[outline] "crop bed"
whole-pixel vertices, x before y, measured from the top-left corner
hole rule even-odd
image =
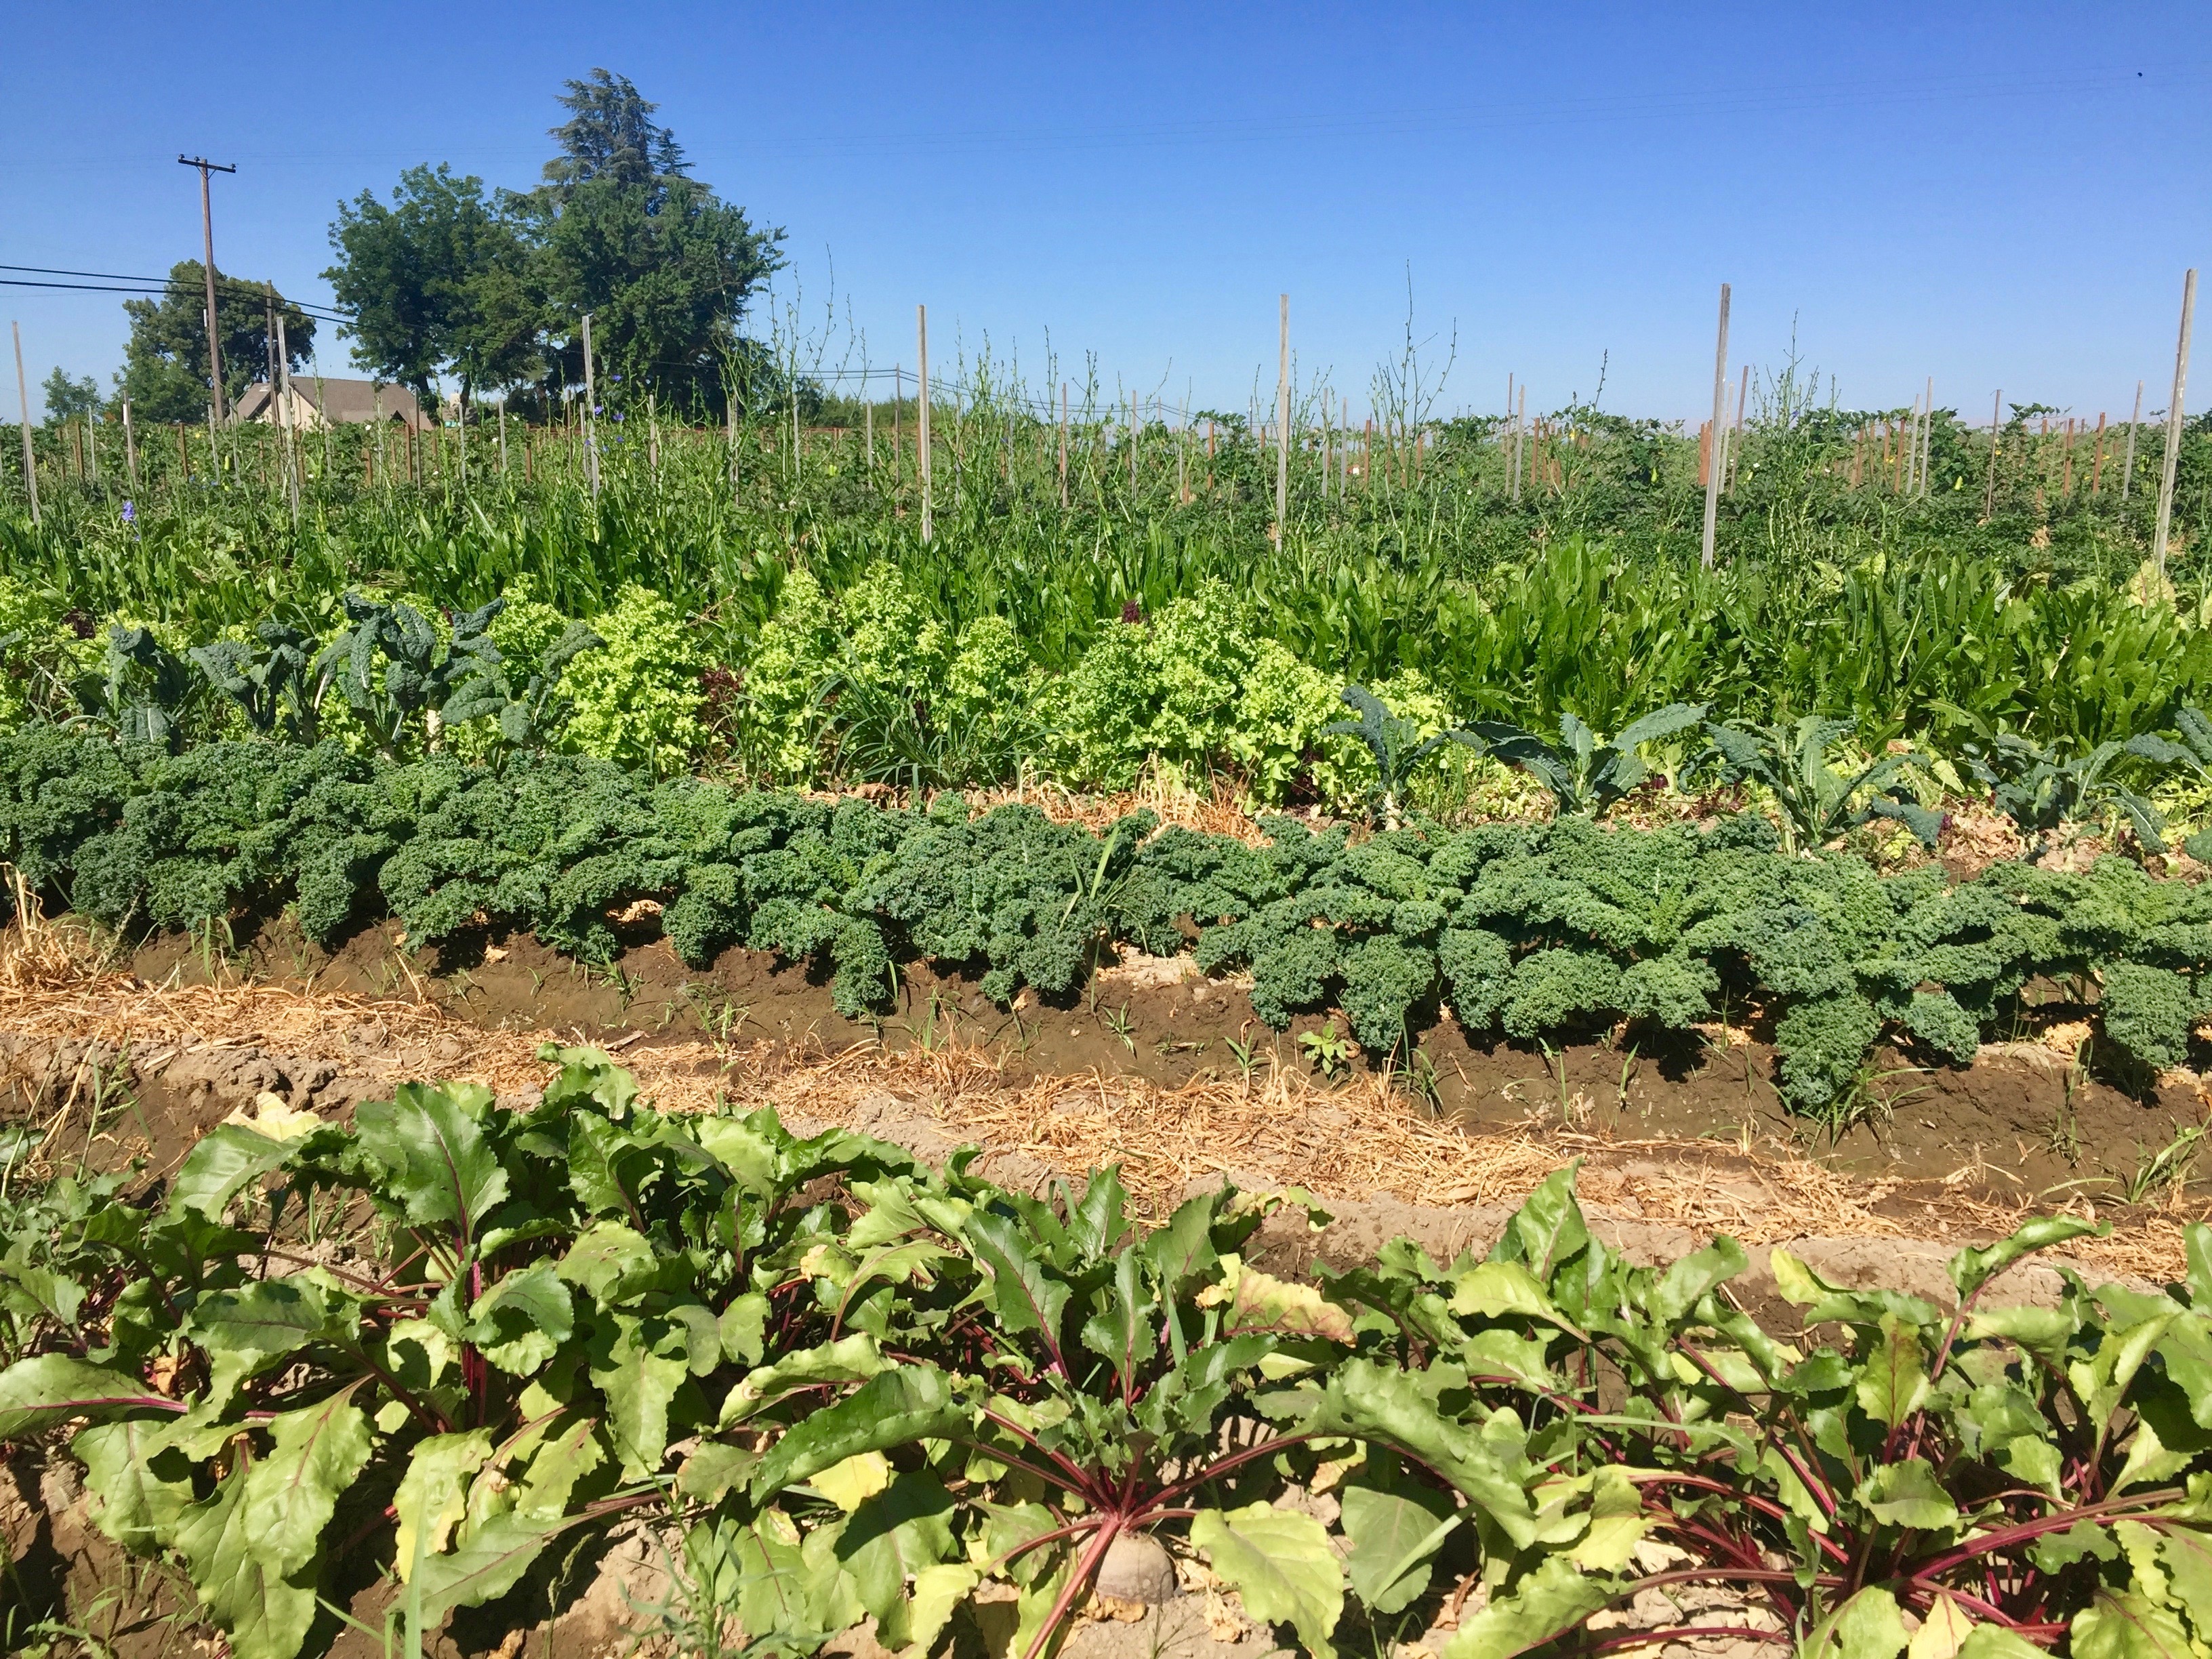
[[[1576,1129],[1552,1115],[1445,1121],[1377,1073],[1330,1084],[1300,1062],[1264,1063],[1249,1075],[1149,1076],[1136,1064],[1062,1073],[1048,1057],[987,1041],[963,1019],[824,1042],[826,986],[740,951],[730,965],[753,975],[763,1016],[715,1026],[714,994],[663,1006],[641,964],[675,959],[664,943],[637,947],[592,986],[553,968],[573,988],[555,1030],[491,1014],[434,955],[408,961],[378,928],[286,985],[158,944],[123,969],[88,964],[82,938],[52,925],[18,931],[0,1023],[9,1084],[0,1120],[36,1127],[38,1165],[126,1173],[118,1200],[141,1205],[195,1188],[214,1145],[248,1146],[279,1125],[366,1125],[408,1085],[447,1079],[436,1100],[481,1085],[483,1113],[539,1115],[561,1072],[540,1045],[588,1033],[617,1051],[640,1095],[678,1117],[732,1122],[765,1108],[800,1134],[854,1130],[939,1164],[964,1141],[983,1149],[972,1170],[1008,1193],[1042,1193],[1109,1162],[1121,1168],[1131,1221],[1155,1227],[1226,1178],[1251,1191],[1297,1186],[1328,1215],[1313,1222],[1294,1206],[1267,1219],[1241,1251],[1252,1273],[1287,1285],[1316,1272],[1368,1272],[1413,1241],[1438,1262],[1508,1247],[1517,1203],[1533,1189],[1553,1190],[1571,1162],[1590,1233],[1626,1261],[1668,1264],[1724,1232],[1749,1249],[1731,1286],[1735,1302],[1779,1332],[1804,1323],[1793,1273],[1944,1300],[1944,1260],[1962,1242],[2004,1237],[2028,1213],[1994,1178],[1858,1178],[1759,1130],[1721,1140],[1613,1115]],[[0,1503],[16,1565],[18,1606],[98,1615],[99,1638],[115,1654],[148,1656],[206,1617],[231,1630],[235,1651],[284,1653],[281,1632],[243,1626],[234,1589],[196,1607],[159,1561],[202,1559],[115,1537],[112,1478],[94,1458],[93,1500],[68,1457],[25,1444],[12,1463],[18,1504]],[[514,1651],[516,1631],[553,1651],[600,1651],[641,1629],[683,1642],[682,1612],[699,1589],[697,1546],[671,1517],[610,1511],[587,1549],[531,1567],[514,1593],[474,1607],[443,1567],[426,1568],[457,1652]],[[1181,1597],[1156,1607],[1097,1595],[1085,1602],[1066,1650],[1091,1659],[1183,1648],[1255,1656],[1279,1644],[1320,1652],[1327,1596],[1294,1610],[1239,1576],[1232,1545],[1178,1553]],[[1682,1565],[1656,1535],[1622,1565],[1673,1586],[1573,1614],[1610,1638],[1650,1631],[1708,1653],[1789,1627],[1769,1602],[1723,1583],[1662,1578]],[[2096,1208],[2076,1194],[2063,1254],[2080,1272],[2147,1285],[2186,1272],[2186,1188],[2169,1186],[2153,1206],[2102,1206],[2103,1237],[2085,1230]],[[1480,1584],[1449,1585],[1449,1552],[1397,1614],[1340,1595],[1345,1623],[1430,1650],[1489,1652]],[[332,1518],[326,1549],[368,1523],[368,1554],[313,1555],[324,1589],[368,1628],[404,1616],[405,1592],[377,1572],[392,1534],[349,1510]],[[1323,1473],[1295,1470],[1269,1512],[1303,1515],[1330,1539],[1359,1534],[1370,1518]],[[1157,958],[1104,972],[1154,1017],[1208,983]],[[1003,1642],[1023,1605],[980,1583],[952,1641]],[[1996,1300],[2052,1305],[2066,1282],[2049,1267],[2016,1267]],[[320,1621],[302,1639],[346,1654],[380,1651],[360,1632]],[[398,997],[337,988],[383,967],[410,981]],[[512,939],[476,972],[530,965],[528,945]],[[1973,1070],[2028,1076],[2001,1056]],[[869,1653],[881,1620],[851,1638]],[[199,966],[222,982],[186,983]],[[934,986],[940,1011],[957,988]]]

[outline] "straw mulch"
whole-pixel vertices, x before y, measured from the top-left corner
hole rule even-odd
[[[635,1034],[613,1044],[647,1094],[671,1110],[769,1105],[787,1115],[880,1129],[894,1120],[1072,1176],[1112,1161],[1143,1206],[1161,1213],[1195,1182],[1302,1187],[1324,1203],[1376,1199],[1439,1208],[1513,1202],[1570,1157],[1584,1158],[1579,1188],[1587,1204],[1612,1213],[1760,1243],[1808,1236],[1967,1238],[2008,1232],[2027,1212],[1956,1191],[1905,1218],[1882,1206],[1896,1183],[1867,1183],[1784,1151],[1713,1142],[1623,1141],[1537,1129],[1468,1133],[1373,1081],[1328,1090],[1298,1071],[1258,1074],[1249,1083],[1200,1081],[1174,1090],[1126,1076],[1008,1079],[1000,1057],[976,1048],[892,1054],[869,1047],[800,1055],[699,1041],[652,1042]],[[264,984],[160,988],[86,963],[80,950],[58,948],[49,927],[0,951],[0,1030],[44,1040],[93,1039],[149,1050],[239,1048],[335,1060],[351,1075],[466,1079],[511,1094],[542,1086],[548,1070],[536,1054],[542,1042],[581,1042],[580,1033],[484,1030],[416,1002],[307,993]],[[2071,1245],[2069,1254],[2109,1270],[2158,1280],[2183,1271],[2183,1230],[2201,1206],[2176,1200],[2164,1212],[2131,1214],[2112,1237]]]

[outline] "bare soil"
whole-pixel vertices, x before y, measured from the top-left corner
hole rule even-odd
[[[1326,1032],[1346,1039],[1349,1024],[1334,1012],[1301,1016],[1282,1034],[1259,1020],[1240,979],[1200,975],[1187,959],[1134,957],[1108,962],[1076,994],[1047,1000],[1026,991],[1010,1010],[990,1002],[969,973],[918,962],[903,968],[897,1006],[877,1019],[850,1021],[835,1011],[823,970],[733,946],[703,972],[685,967],[647,913],[632,920],[619,961],[592,970],[526,935],[481,933],[410,951],[395,922],[365,927],[330,951],[309,944],[281,916],[216,958],[177,935],[156,939],[136,953],[131,970],[150,984],[219,983],[243,977],[307,990],[412,999],[494,1030],[550,1030],[598,1042],[759,1043],[778,1054],[982,1048],[998,1056],[1010,1081],[1095,1074],[1171,1088],[1315,1064],[1304,1038]],[[1443,1009],[1429,1008],[1415,1065],[1436,1112],[1474,1131],[1540,1124],[1620,1139],[1784,1141],[1838,1169],[1873,1179],[1959,1177],[1995,1197],[2123,1193],[2158,1152],[2205,1121],[2212,1091],[2191,1070],[2154,1075],[2078,1052],[2083,1015],[2053,991],[2016,1042],[1992,1044],[1968,1067],[1923,1053],[1878,1050],[1861,1097],[1839,1127],[1789,1112],[1776,1090],[1776,1055],[1759,1018],[1684,1033],[1600,1028],[1548,1048],[1468,1034]],[[1352,1051],[1345,1074],[1380,1075],[1390,1059]]]

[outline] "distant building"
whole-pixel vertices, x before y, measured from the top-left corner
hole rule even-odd
[[[235,404],[234,419],[240,422],[288,424],[298,430],[321,430],[325,426],[396,421],[421,431],[433,423],[408,388],[370,380],[294,375],[289,378],[285,392],[290,407],[272,398],[268,382],[255,382],[246,387]]]

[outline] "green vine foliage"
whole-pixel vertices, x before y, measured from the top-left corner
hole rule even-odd
[[[611,962],[618,948],[609,914],[642,897],[663,904],[665,932],[685,962],[702,968],[732,945],[818,962],[833,972],[836,1006],[854,1017],[890,1003],[898,963],[919,957],[980,973],[990,996],[1069,994],[1117,944],[1169,955],[1188,947],[1206,972],[1249,971],[1254,1008],[1279,1030],[1298,1013],[1340,1007],[1365,1050],[1389,1056],[1447,1007],[1467,1030],[1527,1042],[1627,1020],[1677,1030],[1748,1004],[1773,1020],[1784,1099],[1817,1115],[1844,1097],[1872,1045],[1887,1036],[1963,1064],[2037,977],[2095,981],[2105,1038],[2152,1066],[2179,1062],[2212,989],[2212,889],[2159,880],[2118,857],[2072,873],[2006,862],[1960,884],[1935,864],[1887,877],[1849,852],[1787,856],[1765,817],[1642,831],[1580,817],[1450,830],[1419,823],[1364,836],[1268,817],[1265,846],[1170,827],[1140,811],[1097,835],[1017,805],[975,816],[953,794],[921,811],[647,776],[602,761],[523,751],[496,769],[444,755],[404,763],[355,755],[337,744],[210,743],[179,753],[48,727],[0,738],[0,851],[47,900],[107,924],[185,928],[225,922],[243,908],[292,904],[305,934],[325,944],[376,915],[396,916],[418,945],[475,928],[523,929],[589,963]]]
[[[965,1150],[939,1170],[847,1131],[797,1139],[769,1114],[664,1116],[602,1052],[549,1048],[543,1097],[502,1106],[475,1085],[406,1085],[340,1126],[270,1101],[207,1133],[166,1187],[131,1199],[117,1179],[57,1188],[17,1212],[0,1284],[17,1357],[0,1376],[0,1439],[67,1438],[109,1538],[182,1571],[238,1659],[292,1659],[329,1644],[334,1553],[359,1547],[402,1585],[420,1638],[452,1608],[496,1601],[556,1543],[641,1510],[680,1530],[685,1589],[717,1629],[733,1620],[752,1651],[802,1657],[869,1618],[885,1648],[921,1656],[978,1638],[1045,1659],[1110,1562],[1172,1589],[1171,1552],[1200,1558],[1262,1620],[1320,1659],[1415,1630],[1481,1586],[1441,1659],[1510,1659],[1646,1591],[1705,1582],[1748,1590],[1798,1652],[1898,1659],[1910,1617],[1972,1659],[2018,1659],[2062,1642],[2082,1656],[2184,1653],[2212,1634],[2212,1229],[2190,1229],[2185,1279],[2160,1291],[2090,1285],[2063,1267],[2051,1306],[2005,1306],[1990,1287],[2015,1262],[2093,1229],[2056,1218],[1954,1255],[1943,1304],[1891,1288],[1841,1289],[1781,1249],[1771,1273],[1799,1329],[1769,1329],[1731,1293],[1747,1253],[1725,1236],[1670,1265],[1633,1265],[1593,1236],[1564,1168],[1534,1191],[1486,1253],[1440,1264],[1402,1238],[1359,1267],[1284,1279],[1261,1267],[1261,1224],[1325,1224],[1310,1197],[1215,1191],[1144,1225],[1112,1169],[1033,1196],[981,1179]]]

